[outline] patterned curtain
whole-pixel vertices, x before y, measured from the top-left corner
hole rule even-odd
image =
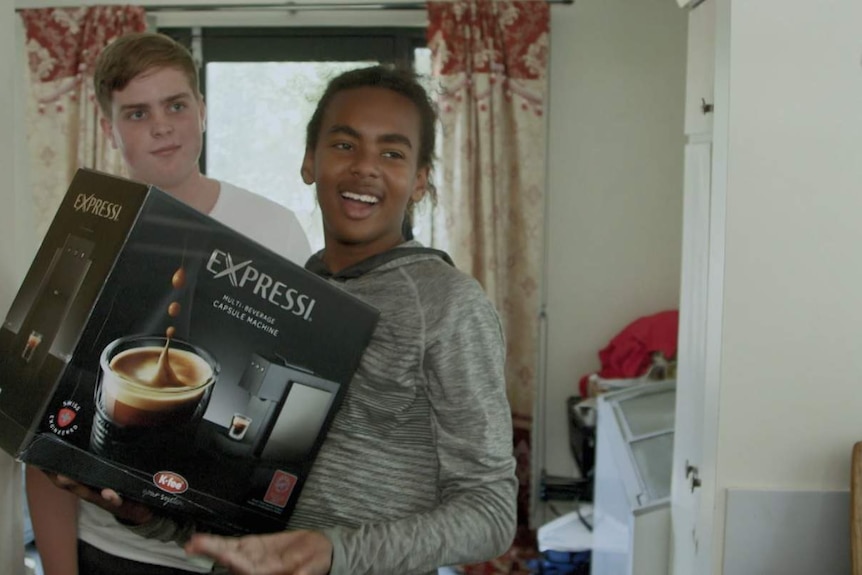
[[[115,6],[92,6],[94,7],[33,9],[20,11],[26,33],[26,52],[30,76],[27,125],[31,162],[30,180],[32,188],[37,239],[42,238],[75,171],[82,166],[122,175],[124,171],[120,155],[103,136],[99,127],[99,113],[92,85],[93,64],[100,50],[116,37],[127,33],[144,31],[146,27],[145,11],[139,7]]]
[[[507,387],[515,425],[515,445],[521,488],[519,495],[519,536],[511,553],[491,564],[466,569],[473,573],[520,573],[517,556],[535,537],[528,529],[530,433],[536,384],[544,213],[547,75],[550,32],[550,9],[545,0],[459,0],[428,2],[428,42],[432,52],[432,67],[442,127],[438,153],[442,174],[438,175],[440,195],[435,225],[442,225],[448,235],[447,247],[459,268],[477,277],[502,316],[507,342]]]

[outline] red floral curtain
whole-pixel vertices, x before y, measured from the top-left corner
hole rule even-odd
[[[442,128],[438,155],[441,168],[439,209],[435,211],[435,224],[447,230],[448,249],[459,268],[477,277],[501,314],[507,341],[507,390],[513,413],[516,455],[521,486],[519,497],[519,537],[510,553],[494,562],[465,568],[468,573],[510,573],[527,572],[520,560],[534,543],[534,535],[529,529],[530,471],[530,438],[538,361],[539,317],[544,218],[547,77],[551,13],[546,0],[461,0],[428,2],[429,27],[427,32]]]
[[[123,166],[120,156],[103,136],[99,127],[99,113],[92,85],[93,64],[101,49],[118,36],[147,29],[144,8],[128,6],[90,6],[92,7],[31,9],[19,11],[26,33],[26,53],[30,78],[27,126],[31,159],[30,180],[32,185],[37,238],[42,238],[74,173],[81,166],[123,175]]]

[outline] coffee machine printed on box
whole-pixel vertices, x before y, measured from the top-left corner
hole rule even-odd
[[[126,496],[224,528],[266,531],[283,528],[375,325],[377,310],[154,188],[81,169],[71,185],[0,332],[0,446],[26,462],[67,474],[89,484],[115,488]]]

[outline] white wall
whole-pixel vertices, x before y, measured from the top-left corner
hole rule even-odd
[[[7,87],[13,84],[15,65],[13,55],[16,50],[16,40],[14,24],[15,18],[11,0],[0,0],[0,41],[2,45],[0,52],[0,84],[8,88],[0,92],[0,173],[5,174],[0,184],[0,205],[7,208],[0,210],[0,229],[4,233],[3,241],[0,241],[0,313],[4,316],[15,290],[14,279],[14,210],[7,207],[14,206],[15,165],[14,160],[15,141],[14,120],[14,92]]]
[[[718,509],[715,550],[721,550],[724,491],[728,488],[783,490],[848,490],[852,443],[862,439],[862,222],[862,6],[858,0],[811,2],[807,0],[731,0],[730,90],[724,307],[717,475]],[[844,536],[844,526],[834,526],[837,536]],[[721,552],[713,555],[719,573]]]
[[[687,16],[672,0],[577,0],[574,5],[552,6],[551,101],[549,137],[548,356],[544,425],[547,472],[567,476],[575,471],[568,441],[565,398],[577,394],[577,379],[600,368],[597,351],[629,323],[643,315],[678,307],[681,247],[683,134]]]
[[[0,90],[0,172],[3,176],[0,185],[0,228],[2,235],[0,242],[0,316],[4,316],[18,283],[15,237],[15,196],[16,174],[15,149],[19,145],[15,137],[15,92],[8,87],[15,85],[16,69],[13,56],[16,50],[16,37],[14,23],[14,14],[11,0],[0,0],[0,85],[6,86],[7,90]],[[20,466],[4,453],[0,452],[0,572],[16,575],[24,571],[24,559]]]

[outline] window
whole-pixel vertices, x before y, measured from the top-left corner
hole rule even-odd
[[[366,28],[205,28],[200,31],[201,85],[207,104],[207,129],[201,162],[203,171],[212,177],[225,180],[262,195],[289,208],[295,213],[309,238],[313,252],[323,247],[322,223],[313,188],[302,183],[299,170],[304,153],[305,127],[329,78],[346,70],[382,62],[412,63],[422,76],[430,75],[430,52],[425,46],[424,30],[411,28],[370,29]],[[417,210],[414,234],[419,239],[430,245],[430,210]],[[192,29],[161,29],[167,34],[191,47]]]

